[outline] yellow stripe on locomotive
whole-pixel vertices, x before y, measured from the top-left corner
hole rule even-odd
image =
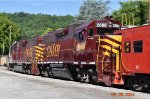
[[[103,51],[104,56],[108,56],[111,57],[111,54],[115,54],[116,56],[116,61],[115,59],[116,63],[116,71],[120,72],[118,71],[120,71],[119,64],[120,66],[119,61],[120,61],[119,58],[119,51],[120,49],[118,48],[121,48],[121,44],[122,36],[120,35],[107,35],[107,37],[103,39],[100,39],[100,42],[104,42],[104,45],[101,45],[101,47],[107,50],[104,52]]]

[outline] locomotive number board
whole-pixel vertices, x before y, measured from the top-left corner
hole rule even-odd
[[[111,22],[100,22],[96,24],[96,27],[107,28],[118,28],[121,27],[117,24],[115,24]]]

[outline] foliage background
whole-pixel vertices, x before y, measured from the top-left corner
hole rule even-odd
[[[3,54],[7,54],[8,52],[9,46],[13,43],[11,42],[15,42],[14,41],[19,39],[19,35],[18,37],[20,30],[17,25],[6,17],[2,15],[0,15],[0,54],[2,55]],[[11,29],[11,40],[10,37],[10,27]],[[5,49],[4,47],[5,45]]]
[[[133,19],[134,21],[134,25],[139,26],[147,23],[148,21],[148,1],[144,0],[131,0],[133,1],[124,2],[120,2],[121,7],[120,9],[113,12],[112,14],[114,18],[114,19],[118,20],[122,22],[122,24],[127,25],[133,25]],[[126,18],[125,16],[126,14]],[[127,23],[126,21],[127,19]]]
[[[61,27],[62,28],[73,22],[74,17],[70,15],[62,16],[51,15],[39,14],[32,14],[21,12],[17,13],[12,13],[14,14],[6,13],[0,13],[3,15],[7,17],[18,25],[20,29],[21,29],[20,34],[21,39],[27,38],[31,38],[36,36],[43,35],[43,33],[47,28],[51,28],[53,30],[57,29]]]

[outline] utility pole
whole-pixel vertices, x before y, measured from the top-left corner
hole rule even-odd
[[[10,31],[9,42],[9,47],[11,44],[11,25],[10,27]]]
[[[149,15],[148,18],[149,18],[148,22],[149,20],[149,24],[150,24],[150,0],[148,0],[149,8],[148,7],[149,13],[149,14],[147,15]]]
[[[2,57],[3,57],[5,49],[4,43],[3,41],[3,46]]]

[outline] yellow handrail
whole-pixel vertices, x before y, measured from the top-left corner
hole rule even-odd
[[[96,70],[98,73],[98,65],[99,57],[100,45],[100,36],[98,36],[98,49],[96,62]]]

